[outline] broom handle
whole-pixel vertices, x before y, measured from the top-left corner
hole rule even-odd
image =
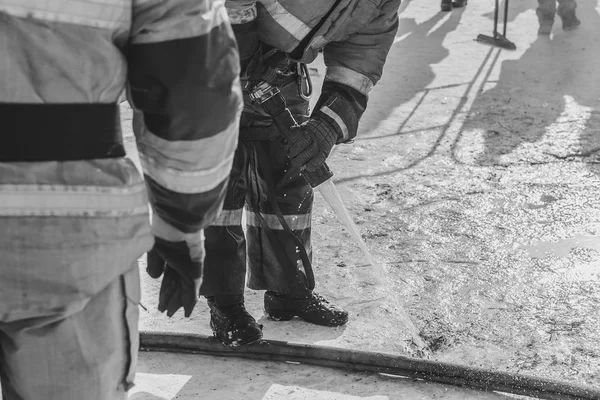
[[[495,4],[494,19],[494,36],[496,36],[497,32],[498,19],[499,5],[499,0],[495,0]]]
[[[506,37],[507,31],[507,19],[509,3],[509,0],[505,0],[504,19],[503,36]]]

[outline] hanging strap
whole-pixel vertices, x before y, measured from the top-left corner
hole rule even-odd
[[[276,251],[275,254],[280,264],[289,266],[293,268],[294,275],[299,277],[307,290],[312,291],[315,286],[315,280],[311,262],[304,245],[291,229],[284,218],[276,199],[276,188],[268,159],[262,147],[258,145],[255,146],[259,160],[258,164],[260,167],[267,185],[267,197],[269,202],[273,208],[274,212],[283,228],[293,239],[300,252],[300,257],[304,267],[305,272],[305,276],[302,275],[296,266],[296,260],[290,258],[284,250],[284,246],[280,243],[278,239],[258,210],[256,214],[260,224],[266,234],[272,242],[278,243],[281,249],[280,253]]]

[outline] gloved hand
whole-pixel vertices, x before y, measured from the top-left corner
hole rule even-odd
[[[202,263],[191,259],[189,250],[186,242],[169,242],[156,237],[155,246],[147,254],[147,272],[153,278],[157,279],[163,276],[159,295],[158,310],[162,312],[167,311],[167,316],[171,317],[183,306],[185,317],[190,317],[198,298],[202,272]]]
[[[300,168],[304,167],[306,170],[311,172],[318,169],[324,164],[334,145],[338,141],[339,133],[331,123],[321,119],[311,118],[306,122],[299,126],[291,129],[285,134],[285,148],[293,166]]]

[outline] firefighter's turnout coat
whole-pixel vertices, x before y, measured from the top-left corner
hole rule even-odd
[[[211,222],[220,211],[238,137],[238,122],[242,100],[239,82],[239,57],[222,0],[0,0],[0,322],[23,320],[60,312],[95,295],[119,276],[137,266],[135,261],[153,245],[153,234],[168,241],[200,241],[202,228]],[[143,118],[135,133],[145,182],[125,152],[121,136],[118,100],[128,81],[130,97]],[[148,201],[153,209],[153,228],[149,222]],[[201,242],[195,256],[202,257]]]

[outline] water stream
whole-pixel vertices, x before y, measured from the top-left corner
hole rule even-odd
[[[376,285],[387,294],[388,298],[392,301],[396,307],[405,329],[408,331],[414,343],[420,350],[425,351],[427,346],[420,337],[418,330],[403,307],[401,302],[396,293],[387,280],[385,271],[383,267],[370,252],[359,231],[334,184],[331,179],[318,186],[318,190],[340,220],[351,236],[363,252],[368,261],[373,268],[372,270]]]

